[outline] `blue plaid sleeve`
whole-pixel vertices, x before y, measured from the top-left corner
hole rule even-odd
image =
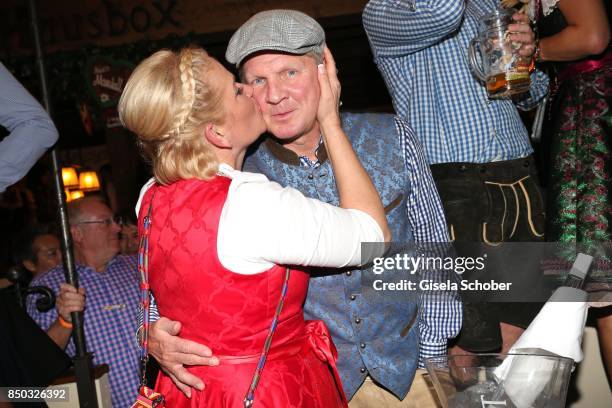
[[[536,71],[531,74],[531,83],[530,92],[526,94],[525,98],[519,100],[516,105],[520,110],[527,111],[533,109],[540,104],[548,92],[549,88],[549,77],[541,71]]]
[[[448,340],[457,336],[461,328],[463,315],[463,305],[458,291],[451,288],[444,290],[425,290],[419,292],[419,328],[420,332],[419,353],[419,367],[424,367],[425,358],[446,355]],[[460,276],[453,271],[440,270],[423,268],[419,271],[420,279],[443,284],[449,281],[459,284]],[[454,255],[454,249],[451,242],[444,243],[417,243],[418,252],[430,256],[443,258]]]
[[[442,204],[422,148],[410,126],[400,119],[396,117],[396,125],[412,189],[408,202],[407,210],[414,233],[416,242],[426,246],[431,243],[428,251],[434,251],[436,255],[443,255],[438,253],[438,249],[446,249],[445,245],[435,244],[448,242],[449,238]],[[461,301],[457,292],[432,293],[428,291],[420,294],[419,303],[419,323],[420,335],[419,366],[424,368],[424,359],[428,357],[446,355],[448,339],[456,336],[461,327],[463,309]]]
[[[363,24],[376,57],[384,57],[404,55],[416,52],[435,44],[456,30],[460,26],[465,6],[465,0],[371,0],[365,7],[363,14]]]
[[[421,296],[420,303],[419,328],[420,330],[419,353],[419,359],[418,363],[419,367],[424,368],[424,360],[429,357],[440,356],[447,354],[447,346],[448,340],[457,336],[461,328],[463,312],[462,303],[457,292],[452,292],[431,293],[429,290],[426,295]]]
[[[445,217],[441,201],[422,147],[411,127],[404,121],[396,116],[396,128],[398,133],[406,167],[408,171],[412,190],[408,199],[408,215],[414,234],[416,242],[447,242],[449,239]]]
[[[31,295],[26,298],[26,310],[28,314],[37,324],[42,330],[47,331],[53,323],[57,318],[58,314],[55,308],[53,308],[47,312],[39,312],[36,306],[36,302],[41,295]],[[30,285],[35,287],[39,283],[35,283]],[[59,294],[53,289],[55,295],[57,296]]]
[[[160,317],[157,305],[154,296],[152,292],[150,292],[150,300],[149,319],[150,323],[157,321]],[[144,316],[144,311],[141,303],[139,307],[138,320],[138,327],[136,335],[136,342],[139,348],[141,346],[141,332],[143,324]]]
[[[26,298],[26,311],[29,315],[43,331],[47,332],[51,326],[57,319],[58,315],[56,307],[55,307],[46,312],[40,312],[36,306],[36,302],[42,295],[31,295]],[[60,283],[64,282],[64,275],[60,265],[32,280],[29,285],[30,287],[37,286],[44,286],[50,289],[56,297],[59,295],[59,289]],[[75,348],[73,339],[71,338],[68,342],[64,350],[69,356],[73,356],[75,353]]]

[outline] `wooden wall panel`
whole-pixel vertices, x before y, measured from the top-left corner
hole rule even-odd
[[[154,0],[40,0],[38,4],[42,35],[46,51],[68,50],[88,45],[110,46],[150,39],[161,39],[171,34],[180,36],[189,33],[209,33],[226,31],[235,29],[252,15],[262,10],[277,8],[299,9],[316,18],[327,17],[361,12],[367,0]],[[0,3],[0,13],[3,23],[0,27],[1,53],[28,52],[31,48],[26,2],[19,0],[5,0]]]

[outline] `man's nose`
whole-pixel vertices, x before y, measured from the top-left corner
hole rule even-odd
[[[274,104],[278,104],[286,97],[284,88],[280,82],[273,80],[269,80],[267,86],[267,92],[266,96],[267,98],[267,102]]]

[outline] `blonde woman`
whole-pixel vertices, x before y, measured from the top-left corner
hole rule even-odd
[[[335,173],[342,209],[305,197],[299,191],[268,181],[264,175],[239,172],[247,147],[265,131],[265,125],[250,86],[237,83],[232,75],[202,49],[187,48],[179,52],[159,51],[138,65],[127,84],[119,105],[120,116],[125,126],[136,134],[144,153],[152,162],[155,179],[143,193],[138,224],[142,233],[142,219],[150,210],[149,265],[150,284],[161,314],[182,323],[181,336],[210,346],[220,362],[218,366],[189,367],[190,372],[203,380],[207,387],[201,391],[194,390],[189,400],[163,372],[158,379],[158,389],[172,407],[241,407],[252,381],[284,287],[286,292],[267,356],[254,396],[257,405],[264,407],[328,407],[347,406],[335,365],[335,350],[324,324],[319,321],[304,322],[302,307],[310,276],[285,265],[306,265],[338,267],[360,264],[362,242],[390,241],[390,234],[380,199],[341,128],[338,110],[339,88],[334,62],[329,51],[325,51],[325,65],[319,65],[320,102],[317,116]]]

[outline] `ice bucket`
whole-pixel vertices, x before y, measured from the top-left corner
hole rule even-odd
[[[427,358],[425,363],[440,401],[445,408],[467,408],[471,407],[488,408],[502,407],[511,408],[564,408],[569,381],[574,363],[572,359],[546,354],[480,354],[476,355],[456,355]]]

